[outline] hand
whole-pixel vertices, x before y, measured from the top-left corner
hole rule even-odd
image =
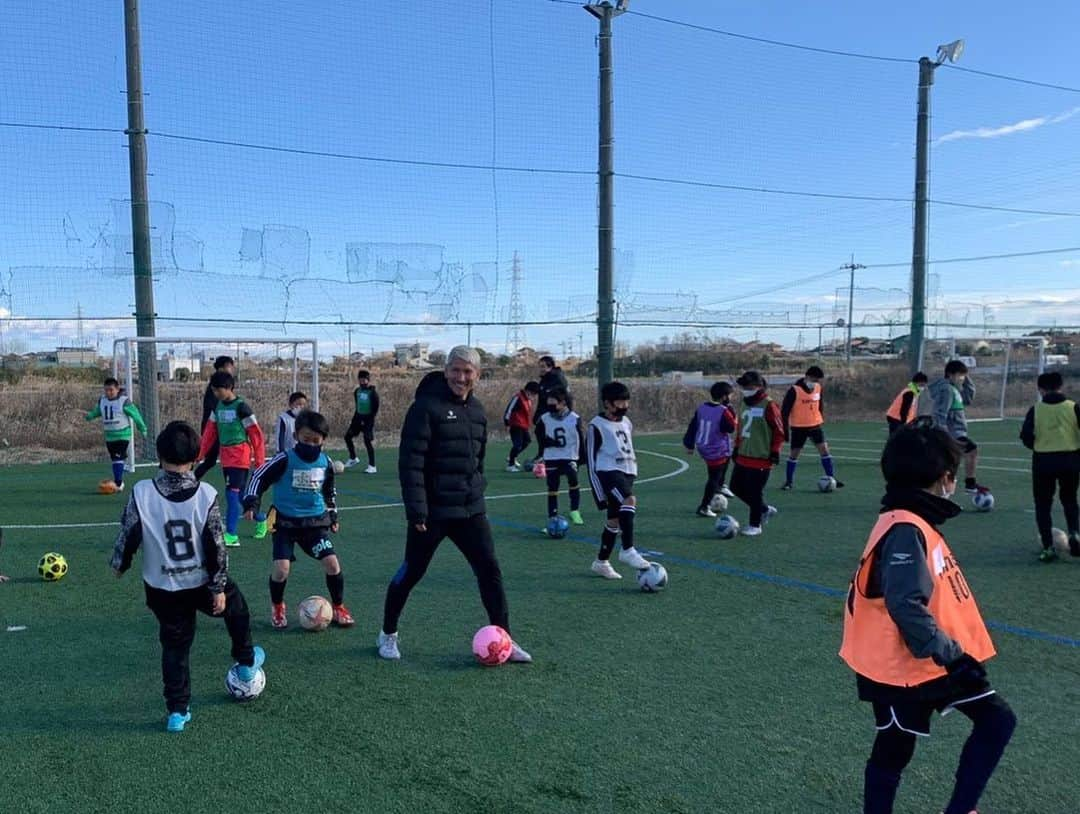
[[[414,527],[418,532],[425,533],[427,532],[426,522],[419,522],[414,524]]]
[[[976,659],[965,653],[945,666],[951,681],[961,685],[968,685],[977,684],[985,681],[987,674],[985,667]]]
[[[331,532],[336,534],[339,530],[339,524],[335,522],[335,523],[331,524],[330,529]]]
[[[780,462],[780,456],[778,452],[771,452],[769,456],[769,463],[773,465],[778,465]]]
[[[220,615],[224,612],[226,604],[225,594],[221,592],[212,594],[212,614],[216,616]]]
[[[250,521],[254,519],[254,511],[251,509],[244,511],[243,518]]]

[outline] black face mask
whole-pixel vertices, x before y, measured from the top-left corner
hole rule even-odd
[[[310,462],[316,460],[322,451],[322,447],[318,445],[302,443],[298,442],[293,449],[299,457],[306,462]]]
[[[617,408],[612,411],[616,420],[620,420],[625,417],[628,413],[628,408]]]

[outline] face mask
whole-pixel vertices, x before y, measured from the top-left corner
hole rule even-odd
[[[616,419],[616,420],[620,420],[626,416],[628,412],[628,408],[617,408],[612,411]]]
[[[943,482],[941,497],[945,499],[951,499],[955,493],[956,489],[956,481],[952,479],[952,481]],[[952,483],[951,489],[943,484],[948,482]]]
[[[292,417],[297,417],[303,410],[303,408],[296,407],[289,410],[289,412],[294,416]]]
[[[742,389],[741,393],[744,399],[752,398],[757,395],[758,391],[757,389],[747,390],[749,389]]]
[[[298,442],[294,448],[297,455],[305,460],[311,461],[318,457],[321,450],[321,446],[317,445]]]

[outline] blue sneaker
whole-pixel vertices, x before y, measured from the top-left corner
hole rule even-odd
[[[186,724],[191,721],[192,716],[190,710],[184,713],[176,712],[171,713],[168,717],[166,728],[168,732],[182,732]]]
[[[252,681],[260,668],[265,661],[265,652],[260,646],[254,646],[253,649],[254,660],[252,666],[240,665],[236,665],[235,669],[236,675],[241,681],[248,682]]]

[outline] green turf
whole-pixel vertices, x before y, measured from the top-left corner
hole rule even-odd
[[[272,631],[268,618],[269,544],[248,540],[232,554],[232,572],[253,607],[255,640],[267,650],[268,690],[253,704],[234,704],[222,691],[229,647],[222,623],[202,617],[193,653],[193,721],[181,736],[164,734],[156,625],[145,607],[137,569],[117,581],[106,566],[116,528],[20,529],[19,525],[113,523],[125,498],[93,494],[108,464],[0,468],[0,517],[6,529],[0,567],[13,581],[0,587],[0,808],[22,814],[66,812],[370,811],[375,812],[851,812],[859,810],[862,768],[873,734],[869,708],[855,700],[853,677],[837,657],[841,601],[812,588],[844,589],[875,515],[881,482],[875,464],[883,434],[877,425],[830,427],[838,472],[848,488],[827,496],[813,489],[821,470],[811,450],[800,463],[797,492],[769,494],[781,511],[761,538],[720,541],[694,512],[704,475],[698,458],[687,472],[639,486],[639,545],[664,553],[672,584],[660,595],[640,594],[629,574],[618,584],[588,574],[600,517],[586,497],[587,526],[558,543],[539,535],[545,508],[538,481],[493,465],[489,495],[531,494],[490,502],[516,637],[537,659],[533,665],[481,669],[469,654],[469,636],[485,621],[468,566],[447,542],[402,616],[401,663],[381,663],[373,652],[385,585],[399,563],[404,538],[401,508],[362,508],[397,500],[391,453],[384,451],[378,476],[351,470],[341,477],[342,532],[337,539],[357,628],[316,634]],[[1080,625],[1075,612],[1080,561],[1038,564],[1025,452],[1015,442],[1016,424],[976,424],[985,455],[982,476],[999,501],[992,514],[967,513],[944,528],[988,619],[1033,632],[1025,636],[996,629],[991,678],[1019,715],[1020,726],[984,799],[986,812],[1074,813],[1078,810]],[[901,789],[897,813],[938,812],[946,799],[968,721],[956,714],[935,722],[934,737],[921,743]],[[674,473],[685,459],[675,436],[639,437],[643,479]],[[316,564],[301,558],[288,585],[288,602],[326,590]],[[36,558],[51,549],[66,555],[71,573],[57,585],[36,578]]]

